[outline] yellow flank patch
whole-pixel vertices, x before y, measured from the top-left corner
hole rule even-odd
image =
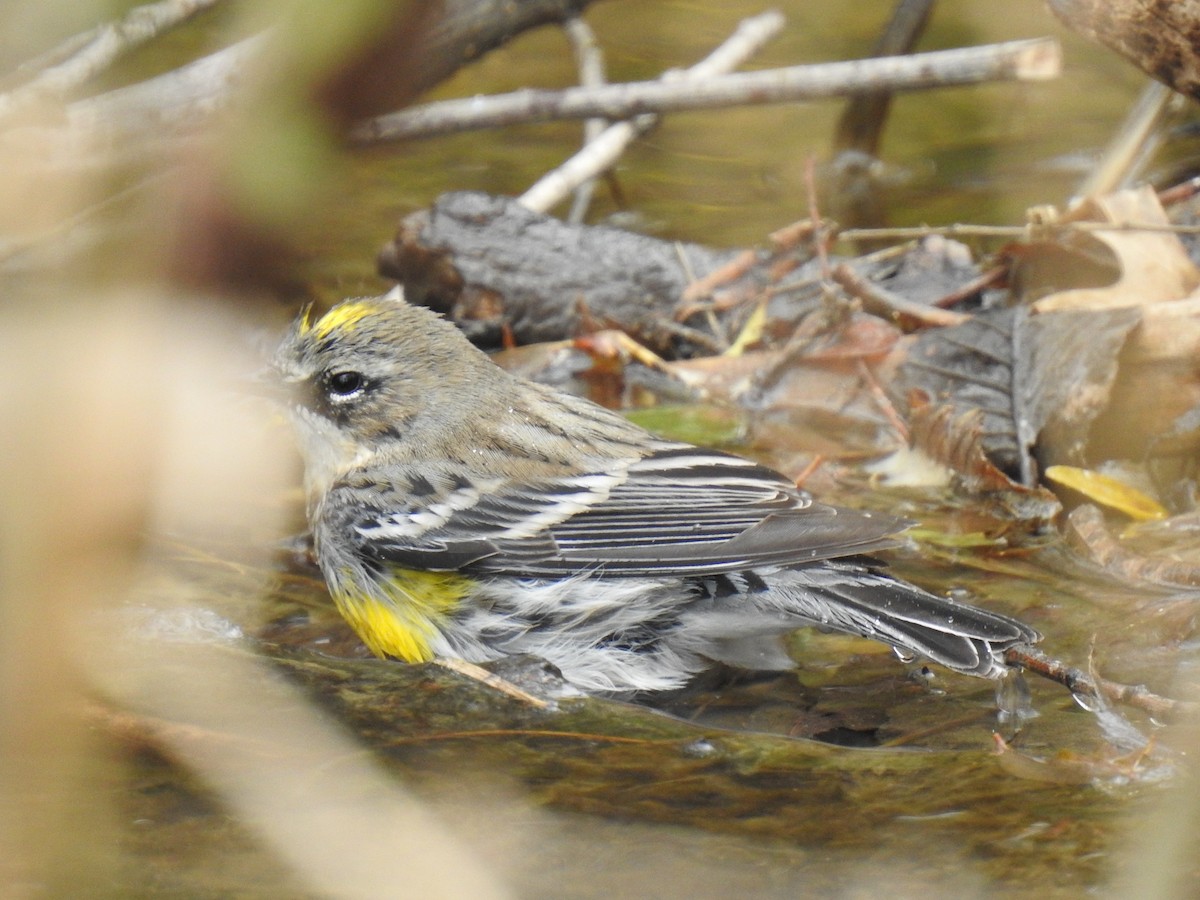
[[[369,315],[377,309],[377,305],[370,301],[349,301],[334,307],[311,326],[311,331],[314,337],[323,338],[336,331],[351,331],[359,321]]]
[[[432,641],[440,623],[460,602],[470,587],[470,579],[452,573],[428,572],[392,568],[386,579],[374,583],[379,593],[369,593],[356,589],[337,591],[333,596],[340,612],[363,641],[377,656],[398,658],[408,662],[424,662],[433,659]]]

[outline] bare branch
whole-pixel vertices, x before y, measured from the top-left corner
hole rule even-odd
[[[647,115],[612,125],[556,170],[545,175],[519,198],[519,202],[536,211],[547,211],[578,186],[611,167],[634,139],[657,124],[657,116]],[[732,36],[698,64],[680,73],[674,73],[676,81],[693,83],[732,71],[752,56],[782,29],[785,18],[775,10],[742,21]]]
[[[905,316],[915,320],[923,327],[942,327],[960,324],[970,319],[968,315],[913,301],[859,276],[850,265],[843,263],[835,267],[831,273],[831,278],[851,295],[861,300],[867,310],[891,319],[898,316]]]
[[[247,70],[247,62],[261,52],[266,36],[258,34],[163,75],[130,86],[68,104],[65,110],[65,124],[47,127],[25,126],[9,130],[3,138],[37,150],[29,154],[29,168],[68,170],[104,166],[147,158],[209,122],[212,114],[228,106],[236,97],[236,86]]]
[[[697,84],[689,82],[634,82],[589,89],[578,87],[558,91],[526,90],[484,98],[467,98],[428,104],[369,120],[351,130],[351,139],[362,144],[432,136],[510,124],[600,116],[619,120],[642,114],[729,106],[812,100],[876,90],[915,90],[1002,80],[1044,80],[1058,76],[1061,68],[1061,50],[1054,39],[1034,39],[922,54],[822,64],[725,75]]]
[[[1155,694],[1143,685],[1127,685],[1100,678],[1061,662],[1028,645],[1017,645],[1006,651],[1005,658],[1009,665],[1020,665],[1041,676],[1065,686],[1073,693],[1089,697],[1098,697],[1140,709],[1156,717],[1167,717],[1183,713],[1194,713],[1198,705],[1192,702],[1175,700]]]
[[[95,135],[154,132],[166,126],[187,127],[204,123],[209,113],[227,106],[233,99],[236,87],[245,73],[248,61],[260,53],[265,45],[266,35],[261,34],[246,39],[161,76],[98,96],[69,104],[67,115],[69,125],[82,131],[89,131]]]

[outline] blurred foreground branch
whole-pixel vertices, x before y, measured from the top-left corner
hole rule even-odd
[[[136,7],[118,21],[104,24],[86,33],[72,37],[25,67],[41,70],[26,83],[8,93],[0,94],[0,121],[31,108],[40,102],[61,98],[112,65],[117,59],[216,4],[220,0],[163,0],[157,3]]]

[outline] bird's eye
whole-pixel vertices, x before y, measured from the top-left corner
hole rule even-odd
[[[354,371],[340,371],[329,374],[327,381],[329,391],[332,396],[340,398],[350,398],[361,392],[365,386],[365,379],[361,373]]]

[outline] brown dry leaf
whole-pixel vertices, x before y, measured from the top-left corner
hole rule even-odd
[[[1045,296],[1046,280],[1039,285],[1017,276],[1028,296],[1043,296],[1031,306],[1035,315],[1064,310],[1091,312],[1137,307],[1142,317],[1121,350],[1119,373],[1100,405],[1108,407],[1092,427],[1087,455],[1093,459],[1135,458],[1143,454],[1155,435],[1163,433],[1173,421],[1200,403],[1200,384],[1194,362],[1200,355],[1200,273],[1175,235],[1158,231],[1112,230],[1062,235],[1062,243],[1077,248],[1085,244],[1095,260],[1102,253],[1112,262],[1117,276],[1111,284],[1058,290]],[[1084,201],[1062,219],[1063,223],[1095,221],[1123,225],[1167,226],[1169,222],[1156,194],[1149,186]],[[1080,455],[1068,452],[1055,458],[1078,463]]]
[[[851,453],[879,453],[894,450],[898,442],[895,413],[872,385],[894,381],[895,350],[901,335],[897,328],[872,316],[859,313],[825,331],[814,333],[784,349],[669,362],[665,368],[680,381],[714,400],[724,400],[752,413],[749,429],[752,442],[764,450],[785,447],[836,457]]]
[[[915,390],[959,412],[979,409],[982,448],[991,462],[1009,477],[1029,487],[1037,483],[1038,463],[1030,452],[1036,441],[1040,462],[1085,465],[1093,421],[1105,410],[1117,371],[1117,359],[1140,320],[1139,310],[1066,311],[1035,316],[1021,308],[982,311],[960,326],[925,330],[916,337],[901,369],[902,388],[910,394]]]
[[[873,363],[883,360],[893,349],[901,337],[900,331],[893,325],[877,317],[856,312],[826,340],[813,344],[803,356],[808,361],[862,360]]]
[[[919,388],[939,402],[950,402],[958,410],[983,409],[983,444],[989,459],[1009,476],[1031,486],[1037,478],[1037,464],[1090,467],[1105,459],[1140,459],[1172,422],[1200,403],[1200,381],[1195,360],[1200,358],[1200,290],[1192,293],[1200,277],[1176,236],[1162,231],[1090,230],[1070,226],[1090,222],[1161,227],[1169,224],[1156,195],[1147,188],[1086,200],[1061,219],[1047,212],[1043,239],[1009,249],[1013,290],[1027,305],[1016,310],[979,313],[966,325],[921,335],[903,369],[907,388]]]
[[[1155,304],[1142,308],[1140,322],[1130,333],[1119,357],[1119,371],[1112,385],[1107,407],[1091,427],[1089,454],[1094,460],[1123,458],[1136,459],[1153,450],[1164,435],[1173,435],[1174,454],[1181,457],[1195,457],[1200,449],[1200,434],[1179,434],[1175,423],[1200,406],[1200,297],[1194,295],[1186,299]]]
[[[740,353],[667,362],[663,368],[682,382],[705,392],[707,396],[735,401],[760,408],[793,405],[820,405],[840,410],[858,391],[861,380],[857,366],[861,360],[875,366],[882,381],[893,377],[890,355],[901,336],[899,330],[878,318],[858,313],[829,333],[814,335],[801,349],[767,350],[744,350]],[[845,390],[832,397],[827,381],[829,377],[845,383]]]
[[[748,426],[750,444],[768,450],[783,448],[819,453],[827,457],[838,457],[850,453],[878,453],[893,450],[898,442],[892,424],[865,385],[859,368],[851,361],[797,361],[784,364],[770,385],[762,385],[762,373],[777,370],[785,355],[778,351],[754,351],[738,357],[714,357],[668,363],[671,374],[712,400],[731,403],[752,413]]]
[[[1175,302],[1157,304],[1146,309],[1139,329],[1135,331],[1127,352],[1132,363],[1150,363],[1175,361],[1200,357],[1200,290],[1186,298]]]
[[[1010,478],[990,461],[983,447],[983,412],[978,409],[958,410],[951,405],[931,406],[926,396],[917,393],[910,397],[912,442],[936,460],[954,471],[966,489],[974,493],[986,494],[998,500],[1004,512],[1022,521],[1049,521],[1062,509],[1053,494],[1040,487],[1026,487]]]
[[[1036,313],[1066,310],[1091,310],[1148,305],[1185,298],[1200,285],[1200,272],[1189,258],[1177,236],[1159,231],[1116,230],[1079,231],[1053,229],[1053,240],[1027,244],[1015,253],[1014,282],[1023,298],[1041,297],[1031,305]],[[1143,225],[1159,228],[1170,224],[1154,190],[1147,186],[1095,198],[1087,198],[1059,220],[1062,226],[1085,222],[1106,223],[1121,227]],[[1079,276],[1060,264],[1062,252],[1075,257],[1075,263],[1094,265],[1093,278],[1099,280],[1106,269],[1117,274],[1115,282],[1058,289],[1059,284],[1070,284]]]

